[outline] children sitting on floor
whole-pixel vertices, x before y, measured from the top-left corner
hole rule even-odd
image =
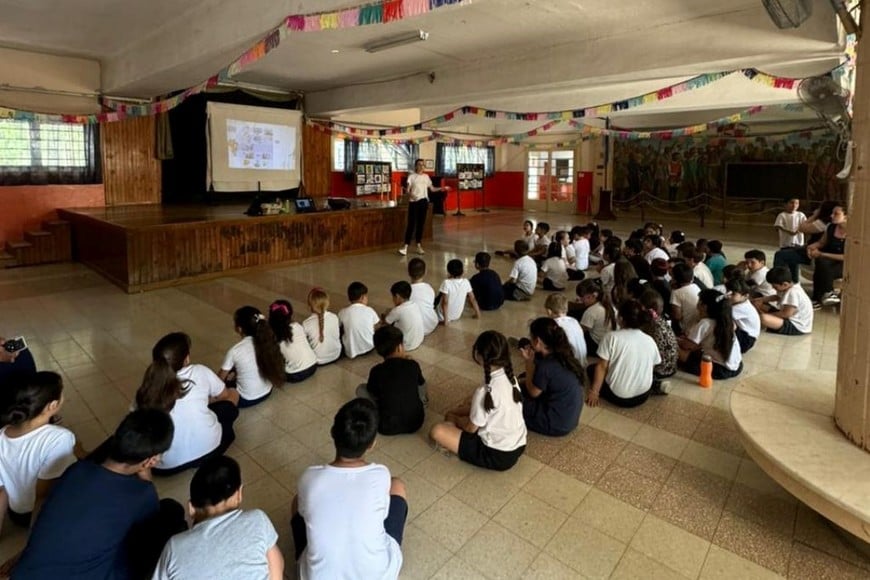
[[[580,324],[584,332],[587,349],[587,356],[596,356],[598,346],[606,333],[615,330],[617,326],[616,316],[609,295],[603,291],[598,279],[587,279],[580,282],[575,291],[585,307],[580,320]]]
[[[727,264],[727,260],[723,252],[723,245],[721,241],[717,240],[710,240],[708,243],[708,252],[706,256],[705,263],[712,275],[714,286],[719,285],[724,283],[723,275],[723,271]]]
[[[648,288],[640,295],[640,303],[650,314],[651,320],[644,329],[651,337],[656,344],[661,360],[653,369],[653,382],[651,394],[655,395],[666,394],[670,391],[670,384],[664,380],[676,374],[678,359],[678,346],[677,339],[668,320],[664,317],[664,301],[661,295],[653,288]]]
[[[239,415],[238,405],[239,395],[238,391],[226,388],[224,382],[207,367],[199,364],[191,364],[190,355],[191,339],[185,333],[175,332],[162,337],[152,349],[152,362],[146,371],[141,385],[136,393],[135,406],[139,409],[153,408],[168,412],[175,427],[171,446],[161,457],[153,470],[155,474],[168,476],[196,466],[206,458],[223,454],[235,439],[233,424]]]
[[[345,355],[352,359],[367,353],[374,349],[373,336],[376,328],[380,323],[380,318],[375,310],[368,305],[368,288],[361,282],[355,281],[348,285],[347,294],[350,304],[338,312],[339,323],[342,330],[342,343]]]
[[[544,222],[539,222],[535,229],[536,238],[534,247],[526,253],[535,260],[536,264],[540,264],[544,260],[550,244],[552,240],[549,235],[550,227],[548,223]]]
[[[384,321],[388,324],[395,325],[404,335],[404,351],[412,351],[418,348],[422,344],[424,336],[423,320],[418,305],[410,300],[412,290],[410,284],[405,281],[398,281],[392,285],[390,290],[394,307],[384,315]]]
[[[267,399],[270,395],[274,386],[282,386],[285,380],[284,359],[274,334],[262,313],[252,306],[245,306],[236,310],[234,316],[234,325],[236,333],[243,339],[230,348],[225,357],[218,375],[220,379],[226,381],[229,387],[237,389],[239,396],[238,408],[244,408],[253,406]]]
[[[283,578],[284,560],[277,543],[278,535],[269,517],[260,509],[242,510],[242,482],[239,464],[233,458],[220,456],[206,460],[197,470],[190,483],[189,509],[193,522],[192,528],[170,538],[163,551],[151,580],[183,580],[197,578],[251,578],[275,580]]]
[[[111,578],[142,578],[151,574],[167,540],[173,535],[187,529],[184,508],[173,499],[159,500],[154,484],[150,480],[150,471],[169,448],[173,437],[173,422],[168,413],[155,409],[139,409],[127,415],[108,442],[106,459],[100,463],[82,459],[68,468],[46,500],[35,522],[26,547],[12,573],[13,578],[36,580]]]
[[[470,304],[474,311],[473,318],[480,318],[480,311],[469,281],[463,277],[464,269],[462,261],[457,259],[451,259],[447,265],[447,271],[450,277],[444,280],[440,286],[437,310],[439,321],[446,326],[451,322],[459,319],[462,315],[466,302]]]
[[[384,361],[374,366],[370,371],[367,383],[357,388],[356,395],[374,400],[378,408],[378,432],[384,435],[392,435],[417,432],[424,422],[424,405],[428,402],[424,377],[419,364],[407,356],[403,347],[402,331],[394,326],[384,326],[375,331],[375,348]]]
[[[569,278],[573,280],[582,280],[585,276],[585,270],[589,269],[590,249],[590,229],[586,226],[576,226],[571,229],[570,235],[571,239],[571,246],[574,252],[574,262],[569,269]]]
[[[762,325],[768,332],[785,335],[801,335],[811,333],[814,319],[813,305],[809,297],[801,286],[792,282],[791,274],[786,267],[776,267],[767,272],[766,279],[776,291],[776,295],[759,298],[752,300],[760,315]]]
[[[753,347],[761,332],[761,321],[759,313],[750,301],[750,287],[742,277],[727,281],[725,285],[728,297],[732,307],[732,315],[736,326],[735,330],[740,347],[741,353],[746,353]]]
[[[685,332],[695,324],[699,318],[697,309],[698,297],[701,290],[694,282],[694,274],[692,268],[687,264],[675,264],[671,272],[672,279],[671,308],[671,317],[675,334],[679,336]]]
[[[331,431],[337,455],[331,464],[308,467],[298,482],[298,496],[293,500],[291,526],[297,559],[302,578],[318,579],[343,578],[374,578],[389,580],[398,578],[402,564],[401,542],[408,511],[404,484],[396,478],[391,478],[389,470],[383,465],[368,463],[364,455],[374,447],[378,426],[377,410],[373,402],[364,398],[357,398],[343,405],[336,414]]]
[[[337,315],[329,311],[330,301],[329,296],[323,288],[313,288],[308,294],[308,303],[311,314],[302,324],[310,344],[316,355],[318,364],[322,366],[336,361],[342,355],[342,345],[340,336],[340,323]]]
[[[644,236],[642,241],[645,261],[646,260],[650,265],[653,260],[660,258],[666,260],[670,258],[669,254],[661,248],[662,240],[661,236],[657,234],[649,234]]]
[[[525,241],[525,245],[523,253],[518,254],[515,247],[509,250],[499,250],[494,253],[498,256],[504,256],[509,257],[515,260],[531,251],[535,248],[538,236],[535,232],[535,225],[533,221],[529,220],[525,220],[523,223],[523,235],[522,239]]]
[[[5,426],[0,430],[0,531],[7,512],[15,525],[25,528],[30,526],[32,517],[56,481],[76,459],[76,436],[68,429],[51,423],[63,405],[63,386],[60,374],[44,371],[21,375],[4,386],[4,403],[0,419]]]
[[[583,330],[576,318],[567,315],[568,309],[568,302],[567,298],[563,293],[549,295],[545,301],[546,314],[555,321],[564,331],[575,357],[584,368],[587,363],[587,353],[586,342]]]
[[[514,246],[514,250],[519,256],[514,263],[508,279],[503,286],[504,295],[506,300],[519,301],[529,301],[534,293],[537,280],[537,266],[533,258],[526,255],[525,244],[524,240],[517,240]]]
[[[316,355],[308,342],[302,325],[292,320],[293,312],[291,303],[286,300],[277,300],[270,305],[269,312],[269,323],[277,340],[284,360],[285,381],[292,383],[298,383],[314,375],[317,369],[317,362]]]
[[[743,371],[743,365],[740,347],[735,331],[731,305],[726,296],[715,290],[709,289],[699,293],[697,307],[699,320],[687,330],[687,334],[679,339],[680,353],[679,351],[680,368],[686,372],[700,376],[702,356],[707,355],[712,358],[713,368],[712,375],[715,380],[729,379],[737,376]]]
[[[563,247],[557,242],[552,242],[548,248],[546,257],[541,266],[541,271],[539,277],[541,281],[543,289],[549,291],[562,291],[566,288],[568,280],[567,264],[565,260],[562,256]]]
[[[527,432],[523,416],[523,397],[513,372],[507,339],[500,333],[490,330],[479,335],[472,349],[473,359],[484,368],[484,384],[476,389],[469,403],[465,403],[445,415],[446,422],[433,425],[429,435],[437,444],[458,455],[461,460],[483,468],[504,472],[514,466],[525,449]]]
[[[751,298],[772,296],[777,293],[766,279],[767,272],[771,269],[766,266],[766,256],[764,252],[760,250],[755,249],[747,251],[744,255],[745,265],[746,270],[745,275],[751,290]]]
[[[423,319],[424,327],[424,334],[428,335],[438,327],[438,320],[437,313],[435,309],[435,292],[431,285],[423,281],[426,271],[426,263],[420,258],[412,258],[408,264],[408,272],[411,282],[412,291],[410,300],[418,305]]]
[[[490,269],[491,257],[487,252],[478,252],[475,257],[474,263],[477,273],[471,277],[470,282],[474,294],[479,306],[482,311],[489,311],[496,310],[502,306],[505,300],[504,291],[501,280],[497,272]]]

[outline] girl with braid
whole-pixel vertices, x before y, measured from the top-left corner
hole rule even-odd
[[[521,341],[520,349],[526,368],[523,392],[526,397],[523,409],[525,423],[529,430],[550,436],[565,436],[577,427],[583,403],[583,391],[584,369],[574,355],[565,333],[555,320],[548,318],[538,318],[530,324],[530,342]]]
[[[334,362],[342,355],[342,347],[340,333],[340,323],[337,315],[329,311],[330,302],[329,296],[324,289],[316,287],[309,292],[307,301],[312,314],[303,322],[303,328],[309,343],[316,355],[318,365],[324,365]]]
[[[501,333],[490,330],[480,334],[473,345],[472,358],[484,368],[484,384],[476,389],[469,402],[445,414],[446,422],[434,424],[429,434],[435,443],[458,455],[461,460],[483,468],[504,472],[514,466],[525,449],[527,432],[523,417],[521,392],[513,372],[507,339]]]

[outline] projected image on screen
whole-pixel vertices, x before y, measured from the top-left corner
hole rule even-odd
[[[258,123],[227,118],[227,141],[229,168],[236,169],[291,170],[296,168],[295,150],[296,146],[296,128],[285,125]]]

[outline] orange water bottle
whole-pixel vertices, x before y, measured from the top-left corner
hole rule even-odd
[[[713,363],[711,355],[704,354],[701,358],[699,380],[699,385],[703,388],[708,388],[712,387],[713,381],[712,373],[713,369]]]

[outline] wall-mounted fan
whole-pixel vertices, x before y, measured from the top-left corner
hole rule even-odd
[[[838,154],[846,153],[851,133],[851,120],[848,110],[849,91],[843,87],[829,75],[823,75],[803,79],[798,86],[798,96],[803,104],[815,111],[820,118],[824,120],[838,137]]]

